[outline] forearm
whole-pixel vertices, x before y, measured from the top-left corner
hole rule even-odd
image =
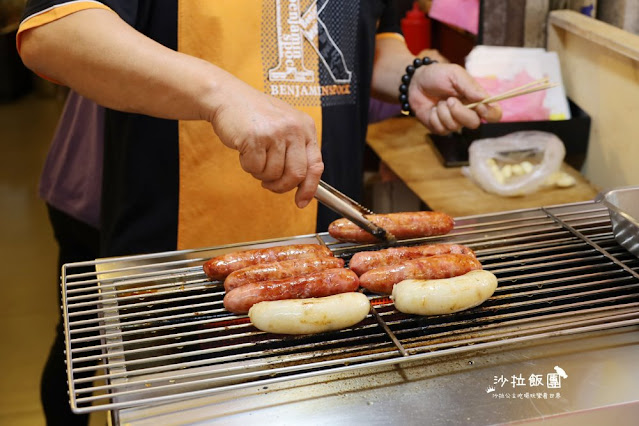
[[[295,200],[300,209],[309,204],[315,193],[323,168],[314,121],[310,116],[293,108],[282,100],[266,95],[218,67],[206,61],[177,52],[163,46],[133,29],[115,14],[106,10],[89,9],[66,16],[58,20],[27,31],[22,35],[21,54],[26,65],[35,71],[67,85],[88,98],[106,107],[162,118],[184,120],[208,120],[222,144],[239,152],[239,163],[244,170],[262,182],[263,187],[278,194],[297,188]]]
[[[410,80],[408,88],[408,105],[412,114],[434,133],[443,134],[458,130],[462,127],[476,128],[482,119],[491,122],[499,121],[501,114],[500,107],[491,105],[481,105],[472,110],[463,105],[484,99],[488,94],[460,65],[441,63],[432,65],[417,67]],[[379,39],[376,45],[376,55],[372,86],[372,92],[381,99],[393,102],[398,102],[401,79],[406,72],[406,67],[412,63],[414,58],[401,40],[391,38]]]
[[[376,43],[376,49],[371,91],[374,97],[381,100],[389,102],[398,103],[399,90],[398,90],[402,76],[405,72],[406,66],[412,63],[414,57],[408,49],[403,41],[395,38],[379,38]]]
[[[179,53],[163,46],[133,29],[113,12],[95,9],[89,9],[72,14],[58,20],[25,32],[22,37],[21,52],[24,63],[34,71],[68,86],[83,95],[106,107],[114,109],[171,119],[207,119],[215,112],[226,81],[230,79],[230,74],[203,60]]]

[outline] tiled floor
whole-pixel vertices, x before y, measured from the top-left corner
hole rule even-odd
[[[0,286],[0,298],[2,305],[0,312],[0,346],[0,425],[43,425],[44,421],[39,398],[39,379],[54,333],[58,312],[56,292],[60,290],[56,275],[56,245],[50,229],[44,204],[37,198],[37,185],[40,172],[53,131],[61,109],[61,103],[57,98],[33,93],[10,103],[0,103],[0,256],[2,279]],[[93,416],[91,424],[104,424],[104,417]]]

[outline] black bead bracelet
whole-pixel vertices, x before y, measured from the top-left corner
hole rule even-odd
[[[410,82],[417,68],[421,67],[423,65],[429,65],[438,61],[433,60],[428,57],[424,57],[423,59],[416,58],[411,65],[406,66],[406,73],[402,76],[401,80],[401,84],[399,87],[399,100],[401,107],[401,113],[405,115],[414,115],[409,103],[408,98],[408,91]]]

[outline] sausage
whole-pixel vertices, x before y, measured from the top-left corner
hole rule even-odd
[[[492,273],[485,270],[474,270],[462,275],[450,278],[430,280],[416,280],[412,279],[399,282],[393,288],[391,297],[397,310],[404,313],[422,315],[438,315],[462,311],[480,305],[492,296],[497,287],[497,277]]]
[[[310,274],[278,280],[250,283],[232,290],[225,295],[223,302],[226,309],[231,312],[239,314],[247,313],[254,304],[265,301],[292,299],[301,299],[315,297],[322,297],[341,293],[357,291],[359,284],[359,279],[353,271],[343,268],[333,268]]]
[[[325,246],[317,244],[301,244],[297,245],[278,246],[259,249],[254,249],[224,254],[211,259],[203,265],[204,271],[210,280],[223,280],[232,272],[251,265],[280,261],[302,257],[311,254],[327,256],[332,256],[332,252]]]
[[[310,255],[304,257],[277,262],[264,264],[252,265],[233,272],[227,276],[224,282],[224,287],[227,292],[237,287],[253,282],[275,280],[287,278],[311,273],[326,269],[335,268],[343,268],[344,264],[344,260],[336,257]]]
[[[365,288],[375,293],[390,294],[395,284],[406,279],[437,279],[453,277],[464,274],[472,270],[478,269],[482,269],[480,262],[473,256],[465,254],[442,254],[410,260],[397,264],[373,269],[363,274],[360,278],[360,285]]]
[[[280,334],[309,334],[325,332],[350,327],[362,321],[368,315],[370,308],[370,300],[360,292],[348,292],[324,297],[304,299],[295,299],[259,302],[251,307],[248,314],[251,321],[255,327],[263,331]]]
[[[410,212],[382,214],[365,215],[369,220],[391,233],[398,239],[404,239],[447,234],[454,228],[454,222],[453,218],[446,214],[441,212],[425,211],[419,212]],[[328,231],[331,236],[337,240],[345,242],[368,243],[378,242],[378,240],[372,235],[347,219],[343,218],[330,223]]]
[[[404,261],[428,256],[451,253],[474,255],[474,252],[468,247],[458,244],[432,244],[407,247],[396,247],[374,251],[367,251],[359,252],[353,255],[349,263],[349,268],[355,272],[360,276],[367,271],[380,267],[399,263]]]

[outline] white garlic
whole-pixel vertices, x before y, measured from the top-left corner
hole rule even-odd
[[[525,174],[523,167],[519,164],[517,164],[512,166],[512,171],[513,175],[518,176]]]
[[[528,174],[532,172],[534,167],[529,161],[524,161],[521,163],[521,167],[523,168],[525,174]]]
[[[511,178],[513,174],[512,167],[511,165],[507,164],[501,169],[501,173],[505,179],[507,179]]]

